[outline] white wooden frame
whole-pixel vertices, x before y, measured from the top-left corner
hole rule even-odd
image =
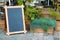
[[[5,10],[6,20],[7,29],[7,33],[6,34],[8,35],[18,33],[26,33],[27,32],[25,28],[25,24],[24,15],[24,9],[23,11],[24,6],[23,5],[21,6],[4,6]],[[24,31],[13,32],[9,32],[9,24],[7,23],[9,23],[8,19],[8,15],[7,10],[9,8],[22,8],[22,15],[23,19]]]

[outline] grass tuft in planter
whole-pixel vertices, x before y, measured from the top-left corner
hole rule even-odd
[[[45,32],[47,32],[49,28],[56,28],[56,20],[51,18],[38,18],[40,19],[36,19],[32,21],[30,25],[31,29],[38,28],[44,29],[42,30]]]

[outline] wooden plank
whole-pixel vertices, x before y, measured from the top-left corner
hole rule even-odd
[[[60,21],[57,21],[57,26],[56,30],[59,31],[60,31]]]
[[[0,20],[0,24],[4,24],[4,20]]]
[[[0,20],[0,29],[4,30],[5,26],[4,20]]]
[[[44,33],[43,29],[39,28],[31,29],[30,27],[30,31],[33,32]],[[53,32],[53,28],[51,28],[47,30],[47,34],[48,33],[52,34]]]

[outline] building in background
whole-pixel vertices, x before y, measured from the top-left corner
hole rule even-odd
[[[0,6],[4,6],[5,4],[5,0],[0,0]]]
[[[60,7],[60,0],[58,0],[58,4]]]

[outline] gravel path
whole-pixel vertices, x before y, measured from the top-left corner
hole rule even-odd
[[[3,30],[0,30],[0,40],[59,40],[60,35],[59,37],[60,33],[60,32],[55,33],[55,36],[54,36],[51,34],[47,35],[49,34],[37,33],[29,32],[25,34],[19,34],[11,35],[7,36]]]

